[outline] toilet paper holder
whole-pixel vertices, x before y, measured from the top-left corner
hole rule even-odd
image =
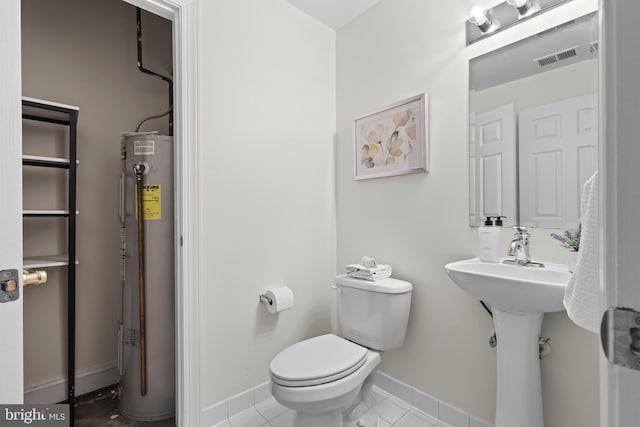
[[[286,286],[282,286],[277,288],[266,289],[259,294],[259,299],[264,305],[266,309],[269,313],[274,314],[292,308],[294,304],[294,296],[292,290]]]
[[[266,294],[261,293],[260,295],[259,293],[259,298],[260,302],[263,302],[269,305],[272,305],[273,303],[272,299],[267,296],[266,295]]]

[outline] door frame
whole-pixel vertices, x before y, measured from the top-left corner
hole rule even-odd
[[[640,68],[640,54],[635,47],[637,37],[635,20],[640,13],[640,6],[638,2],[622,0],[600,0],[600,39],[602,45],[600,71],[600,112],[601,127],[600,134],[600,195],[601,259],[601,312],[610,307],[623,307],[640,309],[640,289],[637,284],[640,270],[637,260],[637,243],[640,238],[637,214],[640,209],[640,193],[637,188],[640,176],[637,164],[640,157],[640,147],[637,142],[638,127],[640,87],[637,78]],[[640,372],[608,363],[601,350],[600,355],[600,405],[601,413],[600,426],[605,427],[624,427],[637,424],[640,414],[637,403],[640,396]]]
[[[200,261],[199,146],[198,113],[198,57],[199,47],[198,0],[122,0],[173,21],[173,36],[175,127],[174,135],[175,165],[175,244],[176,290],[175,294],[176,408],[176,423],[181,426],[198,426],[200,422],[201,403],[200,398],[200,354],[199,265]],[[20,0],[2,2],[0,18],[0,61],[3,65],[3,81],[0,85],[0,122],[8,155],[0,159],[0,178],[21,179],[21,121]],[[22,299],[3,305],[0,316],[4,324],[15,325],[9,333],[0,330],[0,337],[3,343],[1,355],[5,361],[17,359],[22,367]],[[0,396],[5,403],[21,403],[23,399],[23,368],[6,370],[2,390]],[[17,205],[7,213],[0,213],[0,220],[21,224],[21,184],[16,191],[4,196]],[[0,248],[2,261],[22,270],[22,244],[19,236],[16,246]]]

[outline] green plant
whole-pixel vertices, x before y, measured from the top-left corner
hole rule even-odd
[[[579,224],[577,230],[565,230],[562,236],[555,233],[551,233],[552,237],[557,240],[565,247],[572,251],[578,251],[580,246],[581,228],[581,224]]]

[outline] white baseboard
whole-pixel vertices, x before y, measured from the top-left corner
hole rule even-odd
[[[77,374],[75,378],[75,395],[79,396],[119,382],[120,376],[117,365],[113,365]],[[43,404],[54,403],[63,401],[67,399],[67,382],[65,379],[55,380],[55,381],[25,389],[24,394],[24,402],[28,404],[34,404],[38,403]]]
[[[376,372],[375,385],[387,393],[405,402],[435,419],[439,420],[438,427],[493,427],[493,424],[475,417],[456,407],[427,394],[382,372]],[[215,426],[253,406],[255,406],[271,397],[269,381],[220,402],[202,409],[200,425],[204,427]]]

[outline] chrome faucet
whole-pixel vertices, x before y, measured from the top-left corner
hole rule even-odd
[[[505,260],[504,263],[516,264],[521,266],[544,267],[543,264],[531,261],[529,251],[529,239],[531,235],[527,232],[527,228],[519,226],[512,227],[515,231],[514,236],[510,244],[508,255],[515,258],[512,260]]]
[[[508,255],[514,257],[514,261],[519,265],[523,265],[527,264],[530,260],[529,251],[529,239],[530,235],[525,227],[515,226],[512,229],[516,230],[513,238],[510,244]]]

